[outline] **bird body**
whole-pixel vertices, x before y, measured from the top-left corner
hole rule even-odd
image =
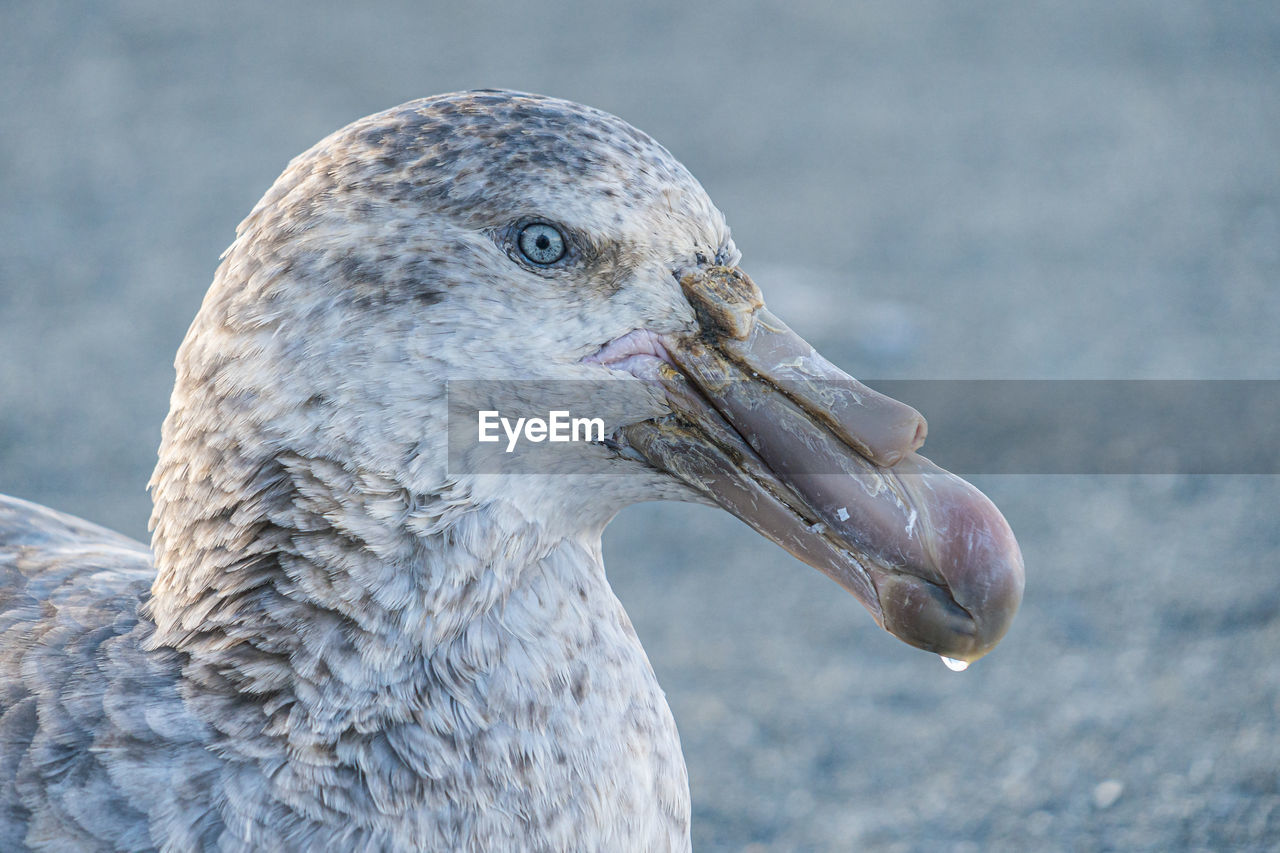
[[[177,379],[153,477],[152,550],[98,527],[13,498],[0,503],[0,848],[19,849],[681,850],[690,847],[688,784],[675,723],[643,649],[604,572],[599,536],[616,511],[639,500],[669,498],[720,504],[850,588],[886,627],[921,647],[975,658],[1000,639],[1021,593],[1021,562],[997,512],[916,455],[924,423],[902,404],[858,392],[856,418],[758,382],[765,412],[799,411],[821,436],[802,445],[831,451],[881,486],[833,487],[840,514],[825,503],[832,489],[780,474],[778,447],[751,443],[732,399],[717,412],[680,390],[657,391],[652,372],[685,373],[706,390],[713,365],[784,355],[788,371],[835,371],[765,310],[718,213],[694,178],[658,144],[613,116],[552,98],[483,90],[416,101],[349,125],[295,160],[240,227],[177,357]],[[518,375],[613,381],[644,391],[609,411],[611,440],[580,446],[561,474],[512,479],[451,467],[445,443],[449,382]],[[873,530],[872,546],[845,544],[845,521]],[[835,533],[814,539],[815,519],[830,517]],[[895,465],[930,483],[927,496]]]

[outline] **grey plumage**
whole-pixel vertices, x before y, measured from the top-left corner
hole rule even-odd
[[[601,479],[610,452],[590,446],[586,474],[546,478],[523,494],[485,477],[448,476],[443,461],[444,378],[503,374],[528,364],[570,378],[590,375],[580,358],[633,328],[677,329],[693,321],[670,271],[697,258],[736,257],[725,223],[693,178],[661,146],[614,117],[552,98],[480,91],[414,102],[356,122],[296,159],[240,227],[177,358],[177,380],[153,481],[153,551],[84,522],[12,499],[0,504],[0,847],[7,849],[677,849],[689,846],[688,789],[675,725],[643,651],[602,570],[598,534],[620,507],[645,497],[697,498],[658,471]],[[512,257],[512,229],[529,216],[555,216],[576,253],[573,267],[534,269]]]
[[[0,747],[0,848],[141,850],[153,846],[146,812],[165,816],[176,849],[190,849],[208,840],[213,815],[203,806],[217,761],[205,750],[211,731],[186,710],[178,693],[180,658],[172,649],[144,652],[154,628],[142,615],[154,575],[149,552],[143,546],[95,525],[23,501],[0,496]]]

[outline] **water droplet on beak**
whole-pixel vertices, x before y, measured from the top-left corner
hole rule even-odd
[[[969,667],[969,662],[950,658],[943,656],[939,656],[941,660],[950,671],[961,672],[965,670]]]

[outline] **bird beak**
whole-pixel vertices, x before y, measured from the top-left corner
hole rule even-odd
[[[915,409],[869,389],[834,366],[766,309],[757,286],[737,268],[709,267],[683,275],[681,285],[700,322],[694,333],[660,336],[669,360],[651,377],[662,384],[673,414],[623,427],[622,439],[653,465],[679,478],[854,594],[883,628],[910,644],[960,661],[971,661],[990,651],[1006,632],[1019,605],[1024,585],[1023,563],[1016,540],[999,510],[978,489],[916,454],[926,435],[926,422]]]

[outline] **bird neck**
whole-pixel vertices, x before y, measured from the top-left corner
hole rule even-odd
[[[222,450],[208,470],[199,469],[203,449],[170,447],[153,478],[153,545],[159,570],[149,605],[156,628],[152,646],[174,648],[184,658],[184,695],[190,708],[221,734],[224,753],[259,766],[275,797],[290,813],[326,823],[343,821],[342,805],[359,789],[387,813],[451,814],[459,827],[495,820],[488,835],[517,841],[529,828],[511,815],[577,815],[565,825],[616,827],[621,807],[663,838],[688,839],[687,786],[674,721],[634,630],[604,576],[598,535],[550,536],[508,501],[469,506],[454,495],[415,496],[388,479],[323,460],[281,452],[255,459]],[[441,825],[440,847],[451,844],[447,821]]]
[[[228,680],[237,694],[261,695],[268,704],[279,704],[279,691],[313,694],[332,713],[343,703],[403,683],[415,666],[448,659],[455,645],[482,656],[494,653],[487,632],[500,624],[511,637],[538,638],[528,651],[551,645],[565,615],[600,617],[619,607],[604,577],[598,537],[552,537],[507,501],[476,505],[439,495],[417,496],[385,477],[294,453],[277,453],[258,459],[223,457],[199,479],[187,477],[192,465],[156,474],[153,544],[158,570],[149,607],[157,628],[155,643],[181,650],[213,680]]]

